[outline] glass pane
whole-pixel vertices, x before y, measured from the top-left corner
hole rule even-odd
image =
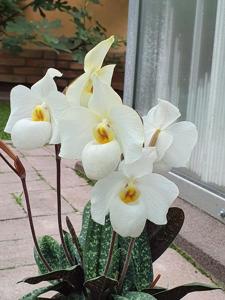
[[[224,20],[225,10],[225,1],[221,0],[216,1],[206,0],[142,0],[140,10],[140,19],[138,41],[137,65],[135,87],[135,107],[141,114],[145,114],[159,98],[166,99],[179,106],[182,114],[182,119],[193,121],[197,126],[199,131],[199,140],[192,157],[189,167],[184,169],[175,170],[175,172],[219,193],[225,194],[225,107],[224,103],[225,95],[225,24]]]

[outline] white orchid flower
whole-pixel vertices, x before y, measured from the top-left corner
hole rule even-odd
[[[157,155],[157,160],[154,166],[156,170],[161,171],[169,171],[173,167],[185,167],[189,160],[193,149],[197,141],[197,137],[198,135],[196,127],[192,122],[185,121],[174,123],[180,117],[180,113],[178,108],[169,102],[164,100],[159,99],[159,103],[148,112],[147,116],[143,117],[144,122],[145,136],[145,147],[152,146],[156,147]]]
[[[131,164],[121,163],[118,171],[113,172],[103,179],[99,180],[92,189],[91,196],[91,214],[94,221],[102,225],[105,225],[105,217],[109,212],[110,216],[110,219],[113,229],[120,235],[124,237],[138,237],[143,230],[147,219],[156,224],[162,225],[167,223],[167,213],[170,206],[177,197],[179,192],[176,185],[161,175],[152,173],[152,169],[156,156],[155,151],[151,149],[150,155],[145,149],[140,159]]]
[[[64,158],[73,159],[82,159],[83,166],[87,176],[92,179],[97,179],[102,178],[117,167],[121,159],[121,154],[123,154],[126,162],[131,162],[137,159],[141,156],[142,148],[144,141],[144,130],[143,125],[139,116],[133,109],[123,104],[118,94],[109,86],[96,77],[94,80],[94,92],[88,104],[88,108],[80,106],[71,107],[64,111],[59,121],[59,126],[61,145],[61,151],[60,155]]]
[[[53,68],[49,68],[44,77],[33,85],[30,89],[22,85],[17,85],[11,90],[10,97],[11,112],[4,131],[10,133],[12,141],[15,147],[21,149],[33,149],[41,147],[48,143],[58,143],[58,136],[55,121],[50,109],[46,101],[51,93],[58,90],[53,78],[57,75],[59,77],[63,75],[57,70]]]
[[[108,85],[112,85],[111,84],[112,77],[115,66],[114,64],[108,65],[102,67],[103,62],[106,55],[114,41],[114,36],[102,41],[98,44],[91,50],[86,54],[84,61],[84,69],[85,73],[83,74],[68,86],[66,93],[68,100],[75,104],[85,106],[87,107],[89,100],[92,95],[93,91],[93,76],[97,76]]]

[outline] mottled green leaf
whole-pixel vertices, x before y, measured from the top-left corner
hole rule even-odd
[[[131,290],[136,290],[140,291],[144,289],[148,288],[153,279],[153,274],[151,257],[151,253],[149,245],[149,237],[145,228],[141,235],[136,240],[132,251],[132,255],[129,266],[127,274],[124,281],[123,288],[123,292]],[[119,245],[123,250],[122,260],[121,265],[121,269],[125,259],[130,239],[119,237]]]
[[[104,273],[105,267],[108,259],[108,255],[110,247],[112,235],[113,230],[110,222],[109,216],[107,216],[105,221],[105,225],[101,227],[100,247],[100,250],[98,264],[98,274],[100,275]],[[114,251],[117,250],[118,244],[118,239],[116,238],[114,245]],[[114,263],[115,265],[115,260]]]
[[[156,298],[151,295],[141,292],[129,292],[125,294],[125,297],[130,300],[156,300]]]
[[[45,235],[38,240],[38,243],[41,251],[46,260],[49,264],[51,267],[53,271],[62,269],[61,258],[61,249],[59,243],[53,238],[51,236]],[[41,274],[49,273],[39,256],[36,249],[34,247],[34,257],[37,265]]]
[[[79,263],[80,263],[79,255],[76,249],[74,244],[73,244],[71,236],[68,232],[64,231],[63,230],[64,237],[64,241],[70,254],[73,259],[74,263],[74,265]],[[70,267],[71,265],[68,260],[66,256],[65,257],[65,253],[64,249],[62,245],[60,245],[60,254],[61,268],[65,268],[63,269]]]
[[[86,239],[88,228],[90,218],[91,220],[91,215],[90,208],[91,210],[91,205],[90,200],[86,205],[83,211],[82,221],[82,225],[81,230],[79,237],[79,240],[82,248],[84,248],[84,246]]]
[[[71,254],[74,255],[75,259],[76,257],[77,259],[82,266],[83,260],[83,251],[77,235],[75,230],[68,216],[67,215],[66,220],[67,226],[70,233],[71,240],[70,238],[72,244],[74,249],[74,254],[71,250]],[[79,260],[78,258],[79,256]]]
[[[91,218],[89,221],[88,227],[85,244],[84,247],[83,256],[83,260],[86,280],[87,280],[94,278],[99,276],[98,270],[99,260],[101,248],[101,237],[102,225],[95,223]]]
[[[151,257],[151,253],[149,245],[149,240],[148,235],[146,229],[144,229],[144,230],[140,236],[136,239],[133,250],[132,251],[132,259],[134,267],[134,275],[136,290],[141,291],[146,288],[148,288],[153,279],[152,261]]]

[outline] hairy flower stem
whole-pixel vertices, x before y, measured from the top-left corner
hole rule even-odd
[[[57,180],[57,208],[58,226],[59,232],[62,245],[63,248],[66,256],[72,267],[74,264],[73,258],[72,258],[70,253],[65,242],[64,237],[62,224],[61,207],[61,159],[59,155],[60,149],[60,145],[58,144],[56,145],[55,146],[55,156],[56,160]]]
[[[115,242],[117,237],[117,233],[114,231],[113,230],[112,235],[109,251],[107,261],[104,272],[104,276],[107,276],[111,263],[113,255],[114,245],[115,247]]]
[[[23,190],[26,202],[28,217],[31,231],[33,240],[37,251],[40,258],[45,266],[50,273],[52,270],[50,266],[46,260],[44,256],[43,256],[38,244],[36,235],[33,222],[31,208],[30,204],[28,191],[26,183],[26,181],[25,177],[22,177],[21,180],[23,188]]]
[[[118,285],[118,292],[121,293],[123,285],[124,280],[128,269],[131,256],[132,250],[134,246],[135,242],[135,238],[132,238],[130,241],[128,248],[127,256],[126,257],[123,268],[121,274]]]

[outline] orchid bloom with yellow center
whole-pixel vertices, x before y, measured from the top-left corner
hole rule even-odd
[[[131,162],[137,159],[141,156],[144,139],[144,130],[143,125],[139,116],[132,108],[122,104],[122,100],[119,96],[110,86],[103,82],[96,76],[93,80],[94,92],[88,104],[88,107],[76,106],[68,106],[61,114],[58,120],[61,144],[61,151],[60,155],[64,158],[73,159],[81,159],[87,176],[92,179],[97,179],[102,178],[117,167],[121,159],[122,153],[126,162]],[[68,102],[67,97],[62,94],[59,103]],[[49,98],[52,102],[55,100]]]
[[[46,102],[51,93],[58,91],[54,79],[55,75],[59,77],[63,75],[56,69],[49,68],[44,77],[33,85],[30,89],[22,85],[15,86],[11,91],[10,98],[11,112],[4,131],[11,134],[12,141],[15,147],[21,149],[33,149],[41,147],[48,143],[52,143],[54,144],[59,143],[59,138],[54,116],[53,117],[51,109]]]
[[[147,116],[143,117],[145,134],[145,147],[155,147],[157,154],[157,159],[154,165],[155,170],[162,171],[168,171],[174,167],[185,167],[190,159],[191,154],[194,147],[197,141],[198,134],[196,127],[192,122],[186,121],[179,122],[175,123],[177,119],[181,116],[179,109],[175,106],[169,102],[164,100],[159,99],[159,103],[148,112]]]
[[[156,158],[156,153],[154,148],[144,150],[141,157],[133,163],[129,164],[121,163],[118,170],[111,173],[106,177],[98,181],[93,188],[91,194],[91,211],[92,219],[99,224],[104,225],[106,215],[110,214],[110,220],[114,231],[124,237],[138,237],[143,230],[147,219],[156,224],[162,225],[167,223],[167,213],[170,206],[177,197],[179,192],[177,186],[172,182],[161,175],[152,173],[153,165]]]
[[[98,44],[86,54],[84,61],[84,71],[86,72],[79,77],[69,85],[66,91],[67,100],[74,104],[83,106],[87,107],[90,99],[93,93],[93,77],[97,76],[101,80],[105,82],[106,84],[111,85],[112,76],[115,66],[114,64],[102,67],[103,62],[106,55],[114,41],[114,36],[102,41]]]

